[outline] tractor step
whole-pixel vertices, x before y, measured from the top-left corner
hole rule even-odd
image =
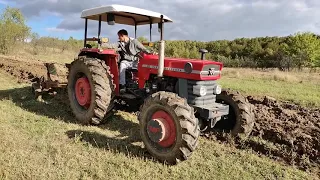
[[[213,118],[221,116],[228,115],[229,113],[229,106],[227,105],[222,104],[218,103],[212,103],[214,104],[206,105],[200,105],[194,106],[197,111],[207,114],[208,117]]]
[[[132,94],[126,93],[124,94],[120,94],[119,97],[121,98],[128,99],[132,99],[130,100],[135,99],[136,99],[136,96]]]

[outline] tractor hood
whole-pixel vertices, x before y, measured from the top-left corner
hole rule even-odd
[[[187,79],[200,80],[216,80],[220,78],[221,72],[223,65],[221,62],[217,62],[208,60],[192,59],[177,58],[173,58],[165,57],[164,60],[164,75],[174,77]],[[158,64],[158,55],[148,55],[144,54],[140,60],[139,67],[139,73],[157,74]]]

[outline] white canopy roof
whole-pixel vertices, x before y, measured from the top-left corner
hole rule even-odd
[[[161,22],[160,21],[160,16],[163,15],[164,22],[172,22],[172,20],[166,16],[160,13],[147,10],[128,6],[120,5],[112,4],[114,5],[102,6],[98,7],[84,10],[82,11],[81,18],[86,18],[91,20],[95,20],[99,21],[99,15],[101,15],[101,20],[107,22],[107,13],[111,13],[114,14],[115,18],[115,23],[129,25],[135,25],[136,21],[137,25],[141,25],[150,24],[150,17],[152,21],[152,24]]]

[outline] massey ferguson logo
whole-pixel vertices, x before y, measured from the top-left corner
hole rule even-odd
[[[208,71],[208,75],[211,76],[212,76],[217,72],[213,69],[211,67]]]

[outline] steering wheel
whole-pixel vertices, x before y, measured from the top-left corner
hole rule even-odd
[[[136,57],[137,57],[138,61],[140,58],[144,58],[141,56],[141,52],[139,52],[135,55],[133,56]]]

